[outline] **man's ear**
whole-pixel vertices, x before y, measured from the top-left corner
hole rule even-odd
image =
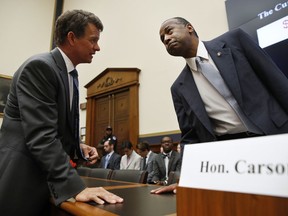
[[[72,31],[69,31],[67,35],[67,40],[69,44],[73,46],[75,43],[76,36],[75,35]]]
[[[190,34],[194,32],[194,28],[189,22],[186,26],[186,27],[188,30]]]

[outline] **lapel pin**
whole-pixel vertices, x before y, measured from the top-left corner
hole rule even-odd
[[[217,52],[217,56],[219,57],[223,54],[221,52]]]

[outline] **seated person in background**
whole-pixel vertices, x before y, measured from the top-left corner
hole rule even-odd
[[[140,170],[145,170],[148,172],[147,183],[152,183],[153,171],[153,161],[155,157],[157,154],[151,151],[149,145],[149,143],[144,141],[145,142],[139,143],[138,143],[136,147],[137,149],[137,153],[142,157],[140,165]]]
[[[180,143],[178,143],[177,148],[177,152],[180,153],[181,153],[181,147]]]
[[[104,142],[108,140],[109,141],[111,141],[114,145],[114,151],[117,152],[117,137],[111,132],[113,131],[111,126],[107,126],[106,130],[105,131],[105,135],[102,139],[98,144],[97,148],[100,149],[101,149],[101,155],[102,153],[101,157],[102,156],[106,154],[104,148],[103,149],[104,145]]]
[[[122,156],[120,164],[120,169],[129,169],[140,170],[140,168],[141,156],[136,153],[133,149],[133,147],[130,141],[124,141],[122,144],[121,148],[124,152],[125,154]]]
[[[180,171],[181,167],[181,158],[179,153],[173,150],[173,141],[171,137],[167,136],[163,137],[161,141],[161,145],[163,148],[163,153],[159,153],[155,158],[153,164],[153,172],[154,170],[152,181],[156,184],[162,185],[166,185],[168,181],[168,177],[170,172],[173,171]]]
[[[115,170],[119,170],[120,168],[120,164],[121,156],[115,152],[114,151],[114,145],[112,141],[110,140],[108,140],[104,142],[104,150],[106,153],[106,155],[101,158],[101,160],[100,167],[102,168]]]

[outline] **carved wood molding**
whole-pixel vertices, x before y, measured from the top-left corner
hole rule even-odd
[[[85,88],[87,88],[87,98],[91,97],[107,92],[112,91],[115,89],[123,88],[129,86],[137,84],[139,84],[139,80],[138,75],[140,71],[138,68],[108,68],[105,70],[86,85],[85,84]]]
[[[111,87],[109,86],[118,85],[116,84],[120,81],[122,81],[122,77],[118,78],[115,78],[108,76],[104,82],[98,84],[97,89],[101,89]]]

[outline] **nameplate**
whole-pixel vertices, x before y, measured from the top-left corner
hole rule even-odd
[[[183,154],[182,166],[179,186],[202,189],[225,191],[265,195],[281,197],[288,197],[288,134],[282,135],[265,136],[224,141],[204,143],[186,145]]]

